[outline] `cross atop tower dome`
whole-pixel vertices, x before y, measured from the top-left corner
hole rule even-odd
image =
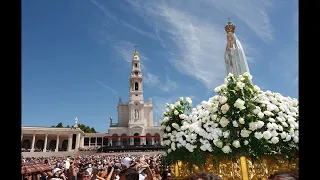
[[[135,55],[133,56],[138,56],[139,53],[137,51],[137,46],[133,46],[135,47],[135,50],[133,54]]]

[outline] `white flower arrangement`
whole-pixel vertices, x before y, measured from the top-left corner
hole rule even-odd
[[[205,160],[207,155],[210,154],[217,159],[221,158],[230,157],[234,158],[240,155],[258,157],[268,154],[280,154],[286,157],[290,157],[299,150],[299,105],[298,100],[290,97],[285,97],[278,93],[273,93],[269,91],[264,92],[257,86],[253,86],[250,82],[252,77],[249,73],[245,73],[236,80],[231,73],[226,77],[223,84],[214,89],[217,94],[207,101],[203,101],[195,108],[191,108],[192,99],[188,97],[184,99],[182,96],[179,101],[174,104],[167,104],[164,114],[164,118],[161,124],[164,135],[163,134],[165,149],[164,155],[172,162],[178,160],[182,160],[200,165]]]

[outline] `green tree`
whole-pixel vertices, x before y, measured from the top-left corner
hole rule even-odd
[[[56,127],[62,128],[63,126],[62,122],[59,122]]]
[[[90,127],[83,124],[78,124],[78,126],[83,132],[88,133],[97,133],[97,131],[93,128],[95,127]],[[63,124],[64,123],[60,122],[55,126],[50,126],[52,127],[56,127],[63,128]],[[68,126],[67,124],[66,128],[70,128],[69,124]]]

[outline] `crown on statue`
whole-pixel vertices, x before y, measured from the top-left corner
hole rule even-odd
[[[225,30],[228,34],[230,32],[234,33],[236,26],[236,25],[231,22],[230,18],[228,18],[228,23],[225,27]]]
[[[138,53],[136,50],[133,54],[134,54],[135,57],[136,55],[137,57]]]

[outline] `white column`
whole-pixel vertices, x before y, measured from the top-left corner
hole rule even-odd
[[[72,134],[69,134],[68,141],[68,147],[67,151],[71,151],[72,149]]]
[[[109,141],[109,146],[111,143],[111,147],[113,145],[112,138],[110,138]]]
[[[163,145],[163,139],[161,135],[160,138],[160,144]]]
[[[118,138],[118,146],[122,145],[121,144],[121,138]]]
[[[23,138],[23,134],[21,134],[21,142]]]
[[[59,148],[59,134],[57,134],[56,147],[55,152],[58,152]]]
[[[154,137],[152,137],[151,141],[151,145],[154,145]]]
[[[103,147],[103,143],[104,137],[102,137],[102,140],[101,147]]]
[[[130,145],[134,145],[134,138],[132,136],[130,139]]]
[[[89,137],[89,148],[91,145],[91,137]]]
[[[44,145],[43,152],[46,152],[47,146],[47,140],[48,134],[46,134],[45,137]]]
[[[84,136],[81,137],[81,142],[80,147],[84,147]]]
[[[95,142],[95,147],[97,147],[97,136]]]
[[[80,133],[77,133],[76,142],[76,148],[75,146],[76,150],[77,152],[79,147],[80,141]]]
[[[33,134],[33,136],[31,148],[31,152],[34,152],[35,138],[35,134]]]

